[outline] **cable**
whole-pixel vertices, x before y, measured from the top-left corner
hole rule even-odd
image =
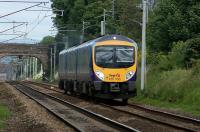
[[[20,35],[16,37],[3,41],[0,42],[1,43],[5,43],[9,41],[13,40],[17,38],[19,38],[25,35],[23,34],[24,35]]]
[[[42,1],[44,2],[40,1],[0,1],[0,2],[7,3],[45,3],[43,4],[48,3],[50,2],[48,2]]]
[[[31,22],[28,24],[30,25],[34,24],[39,18],[41,14],[41,11],[40,11],[35,19]]]
[[[16,37],[10,39],[0,42],[0,43],[4,43],[10,41],[21,37],[26,36],[29,34],[31,33],[29,32],[32,32],[43,20],[47,17],[49,17],[45,15],[31,30],[28,30],[30,31],[25,34],[21,35],[20,35]]]
[[[36,19],[37,20],[38,20],[37,24],[33,27],[27,32],[24,34],[17,34],[15,35],[19,35],[15,37],[7,40],[2,41],[1,43],[5,43],[12,40],[19,38],[24,36],[25,37],[33,31],[45,18],[53,15],[54,14],[48,15],[48,12],[44,14],[46,15],[44,16],[40,19],[41,12],[40,11]],[[5,18],[5,17],[19,12],[30,8],[34,7],[38,6],[37,7],[43,3],[38,2],[40,3],[20,10],[7,14],[3,16],[0,16],[0,18],[2,18],[7,20],[9,20]],[[6,32],[4,31],[8,31],[22,25],[21,23],[20,25],[14,26],[13,27],[0,32],[1,33]],[[29,25],[32,25],[35,20],[30,24],[29,22]],[[41,6],[40,6],[42,8],[46,8]],[[0,2],[2,2],[1,0]]]
[[[14,26],[11,28],[5,29],[7,30],[0,31],[0,33],[4,33],[5,32],[13,29],[22,25],[25,25],[23,23],[15,26]]]
[[[0,22],[0,23],[4,23],[2,24],[6,23],[10,24],[10,23],[14,24],[12,23],[23,23],[24,24],[29,22],[18,22],[12,21],[8,22],[2,21],[4,22]]]
[[[14,33],[16,34],[0,34],[1,35],[25,35],[23,34],[18,34]]]
[[[20,12],[24,10],[29,9],[36,6],[43,4],[41,3],[34,5],[20,10],[14,12],[1,16],[0,17],[1,18],[14,14]]]
[[[38,23],[30,30],[28,30],[30,31],[25,34],[26,36],[36,28],[46,17],[49,17],[45,15],[39,22],[38,20]]]

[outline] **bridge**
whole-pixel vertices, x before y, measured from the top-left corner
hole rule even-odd
[[[24,57],[22,56],[34,57],[38,58],[41,62],[43,66],[43,69],[45,73],[48,73],[49,69],[48,62],[49,64],[49,58],[48,54],[49,52],[49,48],[48,46],[44,46],[36,44],[16,44],[12,43],[6,44],[1,44],[0,42],[0,58],[7,56],[17,56]]]

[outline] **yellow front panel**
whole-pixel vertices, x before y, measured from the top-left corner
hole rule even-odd
[[[93,47],[93,68],[94,72],[99,71],[101,71],[104,75],[104,81],[107,82],[123,82],[127,81],[126,78],[126,76],[127,72],[132,71],[135,73],[136,73],[137,57],[137,47],[134,46],[135,47],[135,59],[134,57],[135,62],[133,66],[126,68],[104,68],[100,67],[95,64],[95,57],[94,55],[95,47]],[[125,46],[133,46],[133,45],[134,44],[125,41],[111,40],[108,41],[100,42],[95,45],[98,46],[109,45]]]

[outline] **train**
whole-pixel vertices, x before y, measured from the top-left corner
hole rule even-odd
[[[128,99],[135,96],[137,92],[135,84],[137,77],[137,52],[138,50],[137,43],[133,40],[127,37],[120,35],[106,35],[73,47],[64,50],[59,53],[59,68],[58,72],[59,78],[59,88],[64,89],[65,92],[71,94],[85,94],[92,97],[106,99],[121,99],[123,103],[127,103]]]

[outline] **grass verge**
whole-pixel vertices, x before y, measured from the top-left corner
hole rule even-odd
[[[142,93],[139,86],[140,86],[139,81],[137,83],[138,92],[138,96],[131,99],[130,101],[159,107],[176,110],[177,111],[186,112],[191,114],[195,116],[200,116],[200,74],[198,70],[200,69],[200,68],[194,68],[189,70],[181,69],[176,69],[169,71],[162,71],[162,72],[155,70],[155,69],[148,72],[147,80],[147,84],[145,89]]]
[[[8,107],[4,105],[0,104],[0,129],[4,128],[5,126],[5,122],[11,115],[11,113]]]

